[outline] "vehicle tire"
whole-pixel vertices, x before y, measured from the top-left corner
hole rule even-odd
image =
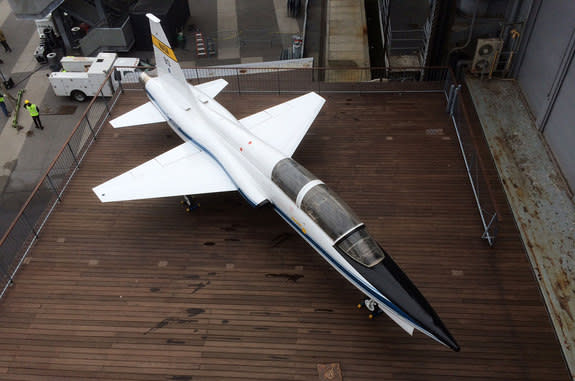
[[[72,99],[78,102],[84,102],[87,98],[86,94],[83,92],[79,90],[73,90],[70,95]]]

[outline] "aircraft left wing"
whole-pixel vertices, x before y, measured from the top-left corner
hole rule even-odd
[[[283,103],[247,117],[239,121],[255,135],[284,154],[291,157],[295,151],[325,102],[325,99],[313,92],[307,94]]]
[[[102,202],[121,201],[163,197],[233,191],[237,189],[230,179],[217,162],[204,152],[199,150],[191,142],[186,142],[167,152],[92,189]]]
[[[119,128],[147,124],[157,123],[166,121],[165,117],[161,114],[153,103],[148,102],[114,119],[109,122],[115,128]]]

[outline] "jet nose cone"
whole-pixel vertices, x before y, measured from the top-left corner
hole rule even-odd
[[[397,315],[406,320],[417,329],[457,352],[460,348],[439,317],[425,298],[417,288],[386,252],[384,259],[376,265],[370,268],[365,267],[353,260],[347,260],[351,265],[382,294],[388,299],[386,300],[377,300],[381,303],[386,302],[386,307],[391,310]]]
[[[433,325],[429,327],[429,331],[436,337],[432,337],[456,352],[460,352],[460,347],[453,337],[447,329],[440,320]],[[439,319],[437,316],[436,314],[437,319]]]
[[[455,342],[452,343],[454,344],[449,346],[449,347],[456,352],[459,352],[460,350],[460,349],[459,345]]]
[[[393,303],[397,306],[400,314],[407,315],[411,321],[421,328],[420,330],[458,353],[460,347],[429,303],[417,288],[387,253],[385,258],[380,264],[381,266],[376,270],[378,274],[378,283],[377,288]]]

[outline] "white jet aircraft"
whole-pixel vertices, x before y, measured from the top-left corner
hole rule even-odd
[[[148,13],[157,67],[157,78],[142,72],[140,78],[150,101],[111,121],[112,126],[116,128],[165,121],[185,141],[181,145],[93,189],[102,202],[202,194],[215,192],[238,191],[255,207],[269,202],[278,214],[343,276],[367,296],[365,304],[372,310],[385,313],[410,335],[416,329],[458,352],[459,347],[428,302],[392,259],[369,234],[362,222],[341,199],[320,180],[295,161],[291,157],[325,102],[322,97],[312,92],[239,120],[213,99],[228,83],[222,79],[194,86],[188,84],[160,24],[160,19]],[[183,177],[181,173],[194,173]]]

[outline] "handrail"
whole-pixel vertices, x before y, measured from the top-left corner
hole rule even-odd
[[[502,213],[500,213],[497,202],[495,200],[495,196],[493,193],[492,187],[488,186],[487,188],[493,205],[494,211],[496,215],[499,222],[503,221]],[[465,120],[468,125],[471,126],[471,119],[469,115],[469,112],[462,100],[462,108]],[[487,169],[484,161],[481,155],[478,155],[478,159],[480,167],[484,174],[487,172]],[[477,138],[472,128],[470,128],[470,134],[475,141]],[[490,182],[486,180],[488,183]]]
[[[90,110],[93,104],[97,99],[97,97],[93,97],[89,104],[72,131],[68,138],[63,145],[56,155],[54,159],[43,175],[18,213],[0,240],[0,246],[3,245],[9,234],[14,227],[17,221],[22,215],[25,210],[31,201],[36,192],[37,192],[46,178],[69,143],[87,114]],[[98,89],[96,93],[100,93],[103,88],[108,82],[111,75],[114,71],[110,71],[101,85]]]
[[[486,240],[491,247],[493,247],[497,233],[497,223],[501,221],[501,214],[498,209],[489,181],[486,175],[486,168],[482,158],[477,151],[477,139],[473,131],[467,109],[459,94],[462,86],[458,84],[451,68],[445,85],[450,85],[450,90],[446,93],[447,99],[447,110],[454,126],[458,141],[474,196],[484,231],[481,238]],[[480,182],[483,181],[487,189],[488,196],[488,200],[481,200],[481,195]],[[474,170],[473,166],[467,155],[471,156],[471,161],[479,163],[479,168]],[[472,150],[466,149],[465,146],[468,143],[471,138]],[[492,211],[485,210],[486,203],[491,205]],[[469,133],[469,139],[466,140],[462,133]],[[463,121],[458,120],[462,113]]]

